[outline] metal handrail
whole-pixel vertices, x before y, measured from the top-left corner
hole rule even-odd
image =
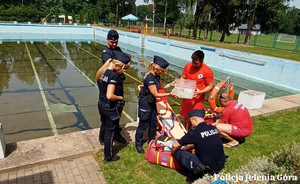
[[[229,75],[220,87],[220,90],[225,84],[226,86],[226,93],[229,94],[230,89],[231,79]],[[210,97],[215,96],[217,92],[218,94],[219,90],[218,89],[215,93],[210,95]]]
[[[250,58],[248,58],[240,56],[229,54],[223,52],[218,55],[222,56],[226,56],[235,57],[240,59],[244,59],[253,61],[263,63],[264,63],[265,65],[266,61],[259,60]]]

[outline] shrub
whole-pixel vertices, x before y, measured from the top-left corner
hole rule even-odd
[[[295,180],[300,180],[300,143],[294,143],[293,145],[279,152],[274,153],[272,158],[262,157],[252,159],[248,164],[238,169],[231,173],[220,173],[219,175],[209,176],[211,175],[206,175],[202,178],[210,182],[213,182],[220,179],[232,184],[237,183],[241,184],[245,183],[266,184],[275,182],[280,184],[295,183]],[[199,183],[200,184],[201,180],[200,179],[194,182],[195,184]],[[255,178],[249,178],[253,176]],[[248,179],[252,179],[251,181]]]

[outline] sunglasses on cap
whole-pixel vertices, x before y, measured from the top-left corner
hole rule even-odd
[[[228,101],[228,99],[221,95],[220,96],[219,98],[225,100],[223,101]]]
[[[126,70],[130,68],[132,66],[128,65],[130,66],[124,65],[119,69],[118,68],[118,72],[120,70]]]
[[[125,65],[123,69],[126,70],[130,68],[131,66],[130,65],[128,66]]]

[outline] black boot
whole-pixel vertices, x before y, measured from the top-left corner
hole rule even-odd
[[[120,157],[118,156],[114,156],[108,159],[104,159],[104,163],[116,161],[120,159]]]
[[[101,140],[99,140],[100,144],[100,145],[104,145],[104,140],[99,139]]]
[[[136,149],[138,153],[143,154],[145,153],[144,149],[140,146],[136,146]]]
[[[127,142],[125,138],[120,135],[122,134],[119,135],[114,137],[114,141],[115,141],[122,144],[126,144]]]
[[[186,182],[188,183],[192,183],[196,180],[200,178],[201,176],[193,174],[194,173],[189,173],[186,178]]]
[[[118,142],[116,143],[126,144],[127,142],[125,138],[121,135],[122,127],[121,129],[120,127],[116,129],[115,132],[114,137],[114,141]]]

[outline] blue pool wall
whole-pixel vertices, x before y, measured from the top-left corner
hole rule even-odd
[[[0,40],[5,41],[15,40],[26,41],[55,41],[66,40],[64,41],[72,40],[85,41],[89,40],[93,40],[93,28],[94,27],[90,26],[68,25],[64,25],[30,24],[22,24],[16,23],[18,24],[0,23]]]
[[[202,45],[173,40],[130,32],[118,31],[120,36],[119,43],[121,45],[131,46],[126,50],[133,52],[140,53],[142,48],[145,48],[143,52],[146,53],[151,53],[155,52],[170,56],[173,58],[181,58],[177,60],[175,59],[169,62],[176,66],[183,67],[191,60],[190,58],[193,52],[197,50],[202,50],[205,54],[205,63],[215,69],[228,73],[228,75],[233,75],[243,77],[255,81],[260,81],[290,90],[294,92],[300,92],[300,64],[294,61],[276,58],[243,52],[211,47]],[[110,29],[99,27],[71,25],[54,25],[32,24],[0,24],[0,40],[19,40],[24,41],[47,40],[51,41],[56,40],[75,40],[80,41],[93,40],[106,45],[106,38],[107,34]]]
[[[169,55],[173,57],[184,59],[186,62],[182,62],[182,60],[174,61],[170,61],[171,63],[181,67],[184,67],[186,63],[192,60],[190,58],[194,51],[201,50],[205,53],[205,63],[209,66],[227,73],[249,78],[255,81],[260,81],[288,89],[294,91],[300,91],[300,79],[300,68],[300,64],[294,61],[276,58],[254,54],[207,46],[179,41],[170,40],[170,39],[151,36],[121,31],[118,31],[120,35],[119,42],[134,46],[135,47],[142,47],[142,39],[144,35],[144,47],[152,51]],[[97,28],[95,32],[95,37],[103,37],[100,40],[106,39],[106,36],[109,29],[105,28]]]

